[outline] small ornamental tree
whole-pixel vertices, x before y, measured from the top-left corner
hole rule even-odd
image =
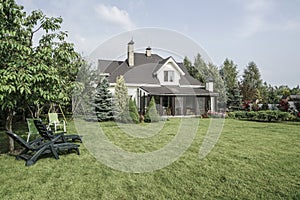
[[[139,116],[135,102],[130,98],[129,101],[129,112],[131,119],[133,123],[139,123]]]
[[[147,122],[158,122],[160,119],[160,117],[157,111],[155,102],[154,97],[152,97],[146,110],[145,116],[144,117],[144,121]]]
[[[106,78],[104,77],[102,77],[102,78],[97,86],[94,100],[95,108],[95,113],[97,117],[98,121],[108,121],[113,119],[113,102],[112,95],[108,88],[109,88],[109,84]]]
[[[117,78],[115,88],[115,94],[114,94],[116,106],[116,119],[121,122],[126,122],[124,123],[131,121],[128,107],[129,106],[128,89],[126,85],[125,84],[125,80],[123,76],[122,75]]]

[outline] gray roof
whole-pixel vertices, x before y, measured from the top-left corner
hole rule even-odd
[[[123,61],[98,60],[98,67],[99,73],[109,73],[109,83],[115,83],[118,76],[123,75],[125,79],[126,83],[150,84],[160,84],[157,78],[154,74],[159,68],[165,64],[165,63],[170,57],[164,59],[156,54],[152,54],[149,58],[143,53],[134,53],[134,67],[129,67],[127,60]],[[182,63],[177,63],[178,65],[185,74],[185,76],[181,76],[180,83],[182,85],[202,85],[199,81],[190,76],[188,72]]]
[[[207,90],[200,88],[183,87],[175,86],[168,86],[152,87],[142,86],[140,88],[152,95],[156,95],[163,96],[163,95],[168,96],[218,96],[218,93],[210,92]]]

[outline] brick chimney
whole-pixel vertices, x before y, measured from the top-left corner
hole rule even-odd
[[[135,66],[134,65],[134,43],[132,39],[128,44],[128,55],[127,60],[128,58],[128,63],[129,67]]]

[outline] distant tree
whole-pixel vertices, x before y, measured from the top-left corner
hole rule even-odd
[[[87,62],[83,63],[77,75],[77,77],[76,82],[77,82],[76,86],[72,92],[72,113],[75,114],[83,115],[89,108],[88,107],[90,106],[89,101],[90,103],[92,98],[93,99],[95,95],[95,90],[94,85],[100,81],[99,78],[101,79],[97,73],[96,70],[93,69],[92,65]]]
[[[195,58],[194,63],[194,65],[195,69],[199,72],[193,77],[195,78],[201,82],[204,83],[206,83],[208,78],[210,78],[211,74],[207,65],[203,59],[202,58],[200,54],[198,53]]]
[[[298,84],[297,86],[291,89],[290,92],[291,95],[300,95],[300,88]]]
[[[199,72],[198,71],[187,57],[185,56],[183,63],[190,75],[195,78],[197,77]]]
[[[225,103],[226,99],[226,93],[224,85],[224,82],[221,77],[219,71],[218,67],[211,63],[206,63],[202,58],[200,54],[198,53],[195,58],[193,66],[191,62],[191,60],[190,62],[186,56],[184,60],[184,65],[188,71],[191,76],[196,79],[205,84],[209,79],[213,79],[214,83],[214,92],[218,92],[219,94],[218,101],[219,105]]]
[[[223,105],[226,101],[226,92],[223,79],[222,78],[219,72],[219,70],[217,66],[211,63],[210,63],[207,65],[208,69],[208,76],[206,75],[208,77],[204,77],[207,79],[208,78],[212,78],[214,82],[214,92],[218,92],[219,94],[218,99],[218,103]]]
[[[278,88],[277,86],[275,87],[276,93],[277,95],[281,97],[287,97],[291,95],[290,88],[286,85],[280,85]]]
[[[279,98],[276,92],[276,89],[272,86],[269,84],[268,89],[267,87],[268,93],[268,103],[273,104],[277,104],[279,102]]]
[[[108,121],[113,119],[113,100],[111,92],[109,90],[109,84],[107,78],[103,77],[102,78],[97,86],[94,101],[95,109],[95,113],[97,117],[98,121]]]
[[[260,90],[262,86],[262,82],[261,77],[259,70],[257,66],[254,62],[250,62],[244,71],[243,77],[241,85],[241,91],[243,96],[243,100],[252,100],[256,98],[257,93],[257,89]]]
[[[152,97],[146,110],[145,116],[144,117],[144,121],[147,122],[158,122],[160,119],[160,117],[157,111],[154,97]]]
[[[237,66],[233,61],[226,58],[220,70],[220,74],[224,82],[224,84],[226,91],[226,102],[227,108],[239,108],[239,107],[241,104],[242,97],[241,96],[239,87],[238,82],[238,73]]]
[[[270,95],[268,90],[268,86],[267,82],[264,82],[261,87],[260,92],[261,97],[261,101],[264,105],[264,103],[269,103],[269,95]]]

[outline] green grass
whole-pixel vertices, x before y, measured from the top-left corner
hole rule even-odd
[[[199,149],[208,128],[209,120],[202,118],[197,134],[190,147],[178,160],[163,169],[151,172],[138,174],[121,172],[110,168],[95,159],[82,143],[80,157],[75,154],[62,155],[58,161],[50,157],[41,159],[32,167],[24,167],[24,161],[17,161],[14,157],[7,154],[0,154],[0,199],[7,199],[300,199],[300,123],[262,123],[232,120],[226,120],[223,131],[215,147],[207,157],[201,160],[199,158]],[[115,123],[111,122],[102,123],[101,127],[106,131],[107,136],[111,141],[127,151],[138,152],[145,152],[157,150],[166,144],[175,136],[174,131],[178,127],[179,119],[168,120],[160,133],[147,139],[131,137],[121,131]],[[68,127],[71,133],[74,129],[74,124],[69,123]],[[3,135],[1,131],[1,145],[5,144]]]

